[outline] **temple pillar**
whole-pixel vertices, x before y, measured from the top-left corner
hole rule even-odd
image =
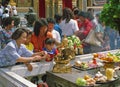
[[[39,0],[39,17],[41,17],[45,18],[45,0]]]
[[[55,10],[54,13],[58,13],[58,0],[55,0],[54,5]]]
[[[90,7],[93,5],[93,0],[87,0],[87,6]]]
[[[78,8],[84,11],[86,11],[87,7],[87,2],[86,4],[87,0],[77,0],[78,5],[77,3]]]

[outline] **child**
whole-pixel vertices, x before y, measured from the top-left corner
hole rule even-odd
[[[31,41],[32,31],[28,30],[27,29],[28,33],[27,39],[25,43],[27,49],[31,51],[33,51],[34,47],[32,43],[29,41]]]
[[[31,41],[32,31],[28,29],[27,28],[27,32],[28,34],[26,40],[25,45],[27,49],[33,52],[34,47],[32,43],[29,41]],[[27,67],[29,71],[32,71],[33,68],[31,64],[29,63],[24,63]]]
[[[55,55],[59,54],[58,53],[57,49],[55,47],[55,39],[51,38],[47,38],[45,41],[45,48],[44,46],[43,51],[46,51],[48,53],[48,57],[46,59],[47,62],[52,61]]]

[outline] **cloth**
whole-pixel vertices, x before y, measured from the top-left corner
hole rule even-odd
[[[54,27],[55,30],[59,32],[60,36],[62,36],[62,31],[59,25],[60,24],[55,24]]]
[[[53,37],[56,41],[60,43],[61,42],[61,38],[59,33],[57,32],[59,31],[53,30],[52,29],[52,33]]]
[[[79,24],[79,27],[78,36],[80,39],[81,40],[85,39],[85,38],[93,27],[91,22],[87,19],[85,19],[85,21],[83,23]],[[79,35],[79,30],[81,33]]]
[[[9,31],[7,31],[4,29],[0,29],[0,49],[3,49],[7,44],[7,43],[11,41],[11,37],[12,33],[9,29]]]
[[[72,19],[69,19],[71,20],[67,23],[66,24],[66,20],[64,20],[59,24],[62,31],[62,36],[66,35],[67,36],[71,36],[76,32],[79,30],[77,23],[77,21]]]
[[[13,65],[15,64],[17,59],[20,57],[28,57],[32,56],[33,52],[32,52],[26,49],[28,48],[24,47],[26,46],[22,44],[21,45],[19,49],[18,47],[15,40],[14,40],[10,42],[6,45],[6,47],[0,51],[0,67],[8,66]]]
[[[25,45],[28,50],[33,51],[34,47],[32,43],[31,42],[27,45]]]
[[[44,42],[46,38],[53,38],[52,34],[49,32],[48,32],[46,36],[41,37],[39,36],[40,37],[35,36],[35,34],[32,35],[31,40],[32,45],[33,43],[34,49],[35,52],[42,51],[43,46],[44,48],[45,43]]]

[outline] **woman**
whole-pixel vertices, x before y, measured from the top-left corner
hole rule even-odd
[[[77,35],[77,31],[79,30],[77,23],[77,21],[73,20],[73,14],[71,10],[72,9],[66,8],[64,9],[63,10],[63,19],[60,24],[60,28],[62,29],[62,36],[67,35],[65,36],[70,36],[74,34]]]
[[[5,18],[3,21],[3,29],[0,29],[0,49],[3,49],[6,45],[7,43],[11,41],[11,37],[12,33],[11,29],[14,27],[14,19],[11,17],[7,17],[9,18]]]
[[[48,31],[48,24],[46,20],[47,19],[42,18],[41,19],[35,22],[33,33],[34,31],[34,33],[31,38],[31,41],[34,46],[34,52],[38,52],[43,50],[42,49],[44,46],[44,42],[46,38],[52,38],[52,34],[49,32]]]
[[[0,67],[3,67],[13,65],[17,63],[18,62],[28,63],[29,62],[43,59],[46,56],[44,52],[34,53],[28,50],[27,49],[25,46],[26,45],[22,45],[25,43],[27,37],[27,33],[26,29],[22,28],[17,29],[12,35],[12,38],[13,40],[7,44],[5,48],[0,51]]]

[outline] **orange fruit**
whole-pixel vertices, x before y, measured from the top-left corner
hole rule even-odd
[[[85,75],[84,78],[86,80],[92,77],[88,76],[90,75]]]
[[[98,57],[98,54],[97,53],[93,53],[93,57],[96,58]]]

